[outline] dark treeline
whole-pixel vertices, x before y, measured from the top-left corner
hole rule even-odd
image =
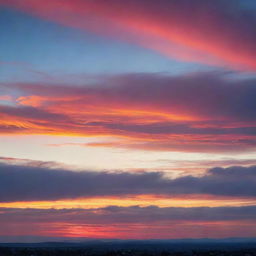
[[[256,249],[251,249],[229,250],[195,250],[180,252],[176,252],[165,250],[160,251],[148,250],[95,250],[83,248],[30,248],[8,247],[0,247],[0,256],[232,256],[256,256]]]

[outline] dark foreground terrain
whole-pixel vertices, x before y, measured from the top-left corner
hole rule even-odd
[[[18,244],[0,244],[0,256],[113,256],[188,256],[256,256],[256,243],[254,242],[212,242],[181,242],[159,241],[158,242],[152,241],[128,241],[122,242],[118,241],[110,242],[111,241],[105,242],[63,243],[31,243],[26,244],[22,243]]]
[[[209,256],[207,255],[214,256],[256,256],[256,249],[227,250],[203,250],[181,251],[173,251],[165,250],[161,251],[143,250],[124,250],[126,249],[120,250],[116,250],[98,251],[90,250],[83,248],[9,248],[11,247],[6,248],[2,247],[0,250],[0,255],[3,256]]]

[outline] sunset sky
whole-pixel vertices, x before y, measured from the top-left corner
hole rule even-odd
[[[57,238],[99,238],[144,239],[252,237],[256,236],[256,0],[28,0],[0,0],[0,242]]]

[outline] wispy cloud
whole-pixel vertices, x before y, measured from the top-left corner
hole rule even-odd
[[[172,1],[164,0],[157,1],[147,0],[138,1],[134,0],[125,3],[115,0],[106,1],[76,0],[72,1],[66,0],[61,1],[55,0],[47,0],[43,2],[30,0],[13,0],[7,1],[1,0],[0,4],[28,12],[41,18],[53,21],[66,26],[90,31],[104,36],[135,43],[147,48],[155,50],[165,55],[189,61],[195,61],[241,69],[256,70],[255,55],[255,33],[256,17],[254,12],[249,9],[239,8],[240,4],[239,0],[231,1],[221,0],[215,1],[197,0],[192,3],[188,0],[176,0]]]

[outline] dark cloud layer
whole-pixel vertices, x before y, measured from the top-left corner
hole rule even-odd
[[[155,206],[143,207],[136,206],[124,207],[109,206],[104,208],[86,209],[46,209],[30,209],[0,208],[0,235],[31,235],[58,236],[70,236],[83,237],[87,236],[100,238],[104,237],[113,238],[134,238],[138,239],[147,238],[173,238],[184,237],[188,238],[205,237],[224,237],[255,237],[255,230],[256,206],[236,207],[213,207],[177,208],[173,207],[161,208]]]
[[[100,97],[104,95],[106,100],[111,99],[115,101],[122,100],[135,106],[147,107],[149,110],[151,106],[156,109],[161,110],[165,113],[174,111],[179,114],[189,114],[196,116],[208,118],[211,120],[239,120],[256,121],[256,105],[255,101],[256,93],[256,79],[232,79],[224,74],[216,72],[208,73],[201,73],[174,77],[160,74],[135,74],[120,76],[106,82],[112,86],[107,88],[91,89],[88,94],[98,94]]]
[[[44,222],[67,222],[81,224],[103,224],[126,223],[152,223],[164,221],[180,220],[203,221],[222,221],[245,220],[256,220],[256,206],[232,207],[205,207],[183,208],[170,207],[160,208],[156,206],[142,207],[137,206],[125,207],[110,206],[105,208],[85,209],[62,209],[58,210],[54,209],[50,209],[46,210],[42,209],[16,209],[0,208],[0,222],[11,221],[15,222],[19,221],[30,222],[30,223],[37,222],[43,223]]]
[[[129,172],[93,172],[91,171],[77,172],[61,169],[50,169],[46,167],[30,166],[23,166],[0,164],[0,202],[19,201],[29,201],[52,200],[84,197],[103,196],[144,195],[142,194],[169,195],[200,194],[206,194],[222,196],[235,196],[233,197],[245,196],[256,197],[256,166],[246,167],[214,168],[209,170],[205,175],[200,177],[186,176],[174,179],[166,179],[161,172],[127,173]]]
[[[13,85],[28,94],[31,94],[46,97],[43,102],[47,105],[47,97],[54,97],[56,101],[63,104],[62,98],[70,97],[70,102],[86,105],[85,99],[90,103],[96,103],[104,106],[135,109],[161,111],[164,113],[171,113],[184,114],[208,118],[212,121],[222,120],[251,121],[256,121],[256,105],[255,101],[256,93],[256,78],[241,79],[231,78],[233,73],[227,74],[220,72],[204,72],[177,76],[173,76],[166,74],[148,74],[144,73],[120,75],[95,78],[98,85],[87,83],[85,78],[85,86],[81,87],[67,86],[38,85],[29,84]],[[49,103],[54,104],[53,98],[49,98]]]

